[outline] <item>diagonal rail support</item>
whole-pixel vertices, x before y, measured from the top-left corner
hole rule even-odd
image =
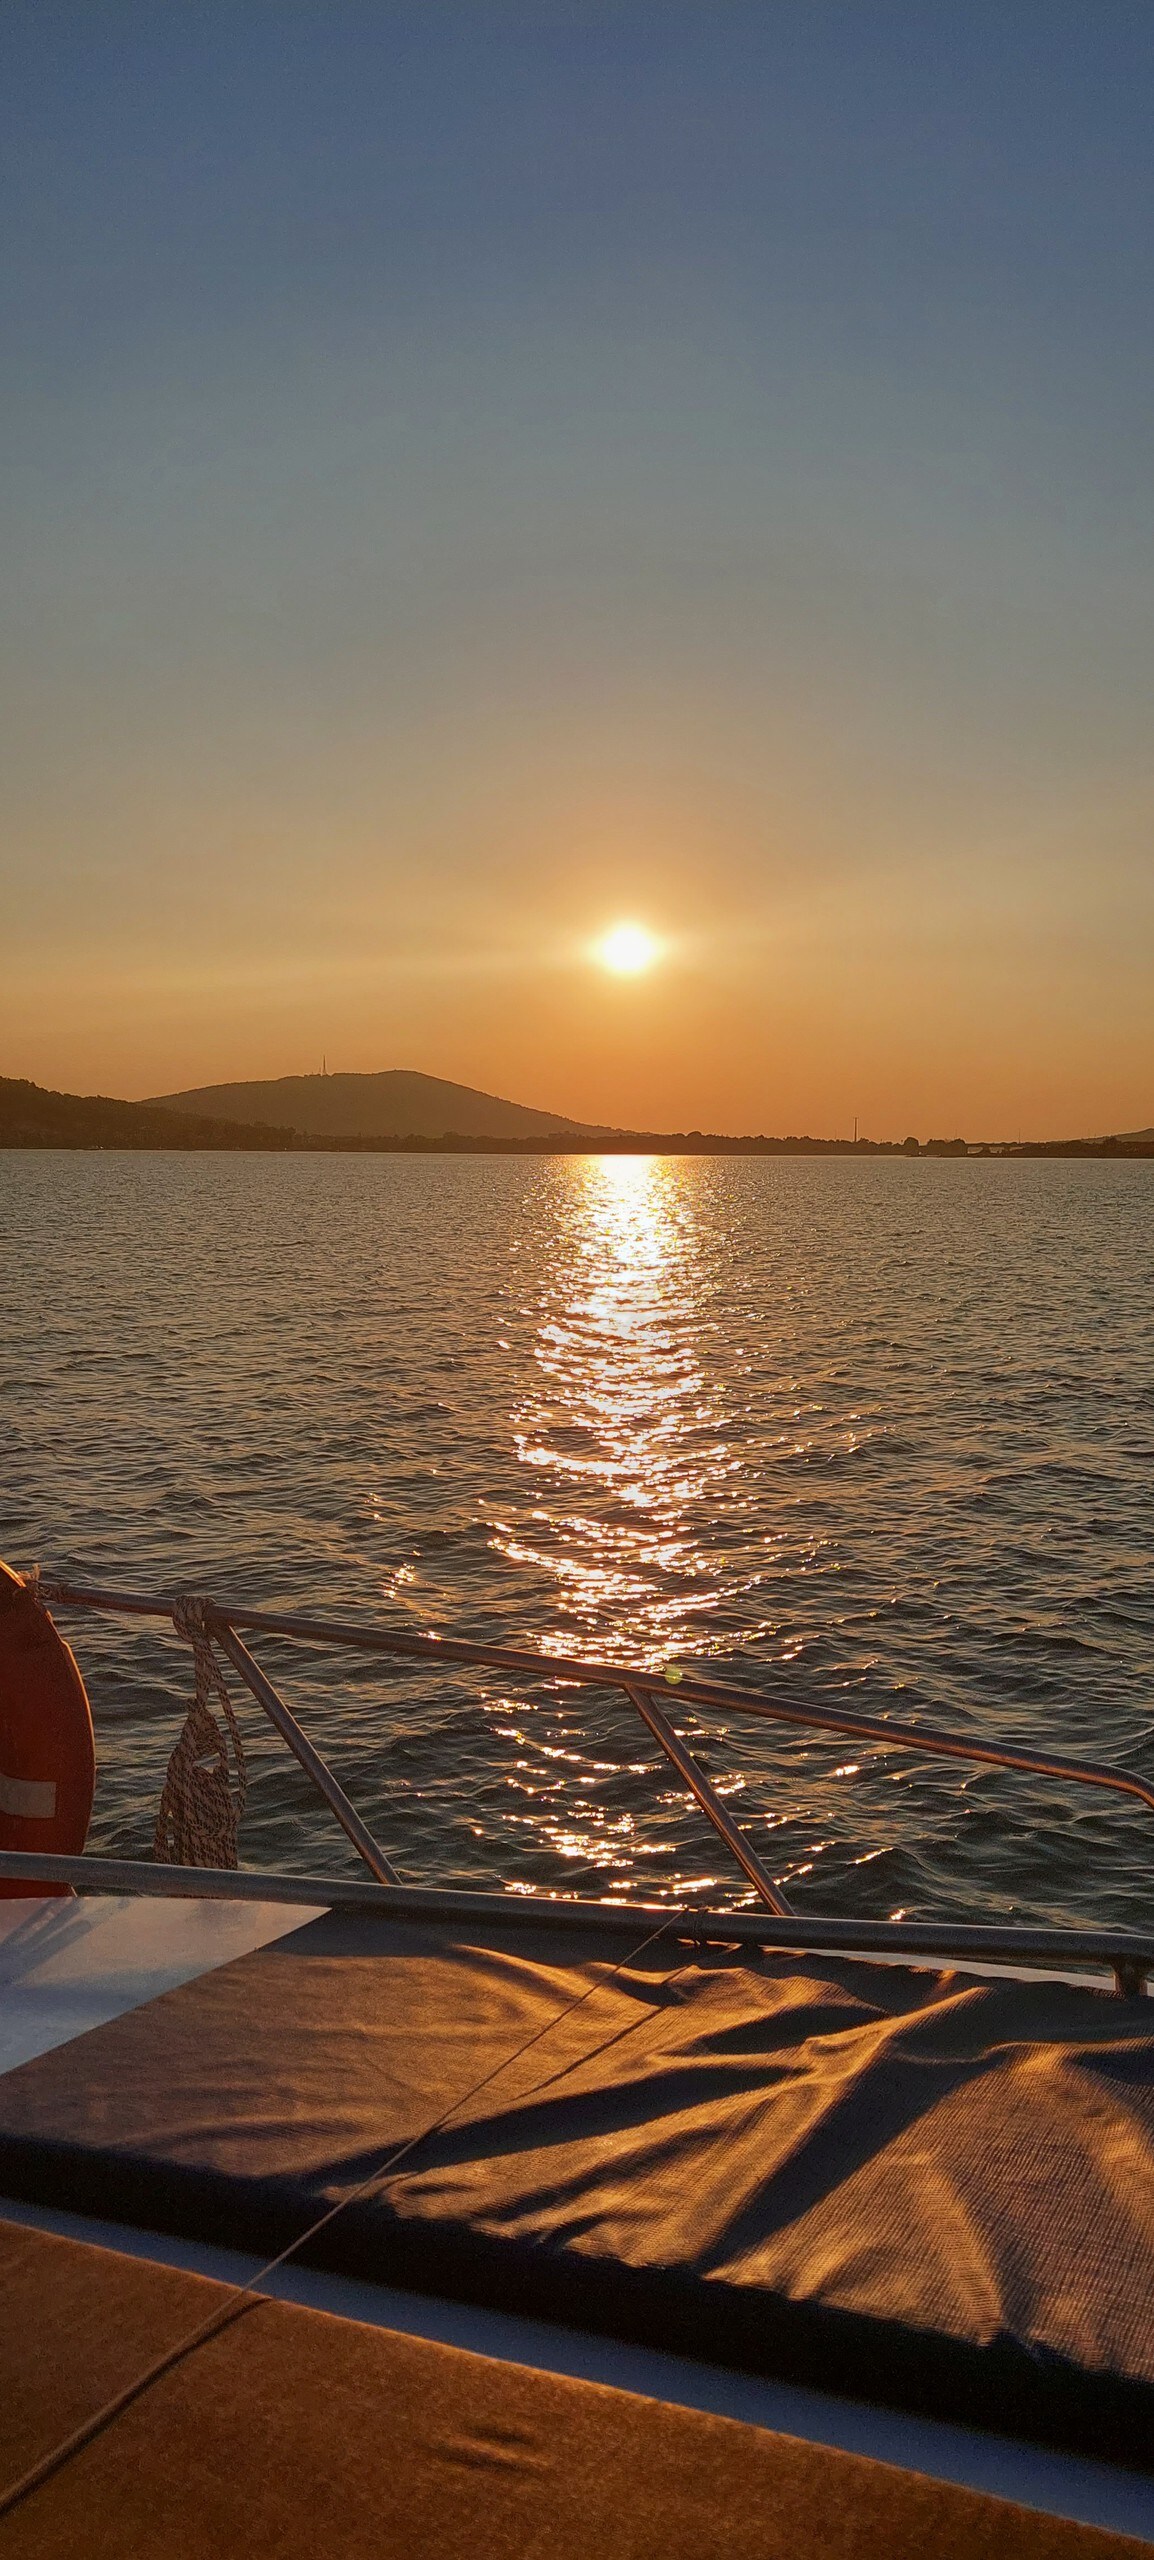
[[[350,1802],[322,1755],[317,1751],[269,1679],[232,1628],[213,1611],[208,1622],[213,1637],[329,1806],[377,1883],[397,1885],[401,1880]]]
[[[976,1733],[949,1733],[928,1725],[908,1725],[782,1694],[769,1698],[739,1687],[682,1673],[678,1683],[679,1703],[714,1715],[749,1714],[778,1724],[935,1756],[1033,1774],[1129,1795],[1154,1812],[1154,1783],[1124,1769],[984,1740]],[[273,1613],[226,1601],[213,1607],[213,1630],[242,1626],[312,1644],[341,1647],[443,1669],[447,1665],[489,1668],[551,1682],[637,1693],[653,1702],[669,1673],[473,1640],[453,1639],[428,1631],[376,1627]],[[38,1586],[43,1604],[172,1621],[175,1597],[85,1587],[45,1578]]]
[[[753,1886],[770,1910],[784,1919],[791,1916],[791,1906],[774,1883],[737,1824],[731,1818],[706,1775],[650,1692],[625,1679],[621,1684],[630,1701],[680,1775]]]
[[[1154,1812],[1154,1784],[1127,1770],[986,1741],[976,1734],[953,1734],[925,1724],[913,1726],[778,1694],[771,1699],[740,1687],[684,1674],[678,1682],[679,1703],[715,1714],[745,1713],[814,1732],[875,1741],[880,1745],[1036,1774],[1131,1795]],[[632,1683],[648,1695],[664,1690],[667,1673],[421,1632],[276,1614],[225,1601],[215,1606],[214,1621],[320,1645],[333,1645],[444,1668],[446,1664],[493,1668],[543,1680],[623,1691]],[[87,1588],[45,1580],[41,1587],[45,1606],[74,1606],[121,1614],[171,1620],[175,1598]]]

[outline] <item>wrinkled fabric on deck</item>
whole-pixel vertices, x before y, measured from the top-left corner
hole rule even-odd
[[[592,1984],[596,1991],[400,2163],[381,2195],[350,2205],[307,2253],[345,2272],[489,2304],[1154,2467],[1154,2011],[1095,1991],[662,1942],[619,1971],[620,1940],[492,1923],[483,1932],[334,1913],[0,2078],[0,2192],[272,2254]]]

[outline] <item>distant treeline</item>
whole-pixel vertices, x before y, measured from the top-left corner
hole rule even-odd
[[[0,1146],[11,1148],[42,1148],[207,1151],[293,1151],[300,1143],[292,1131],[172,1113],[162,1109],[101,1096],[81,1097],[45,1090],[26,1080],[0,1079]]]
[[[1154,1156],[1154,1140],[1117,1139],[976,1144],[960,1138],[890,1141],[813,1138],[805,1135],[733,1137],[694,1130],[686,1132],[623,1131],[591,1139],[563,1130],[529,1138],[497,1138],[449,1133],[444,1136],[317,1137],[284,1128],[199,1117],[101,1096],[81,1097],[44,1090],[28,1080],[0,1078],[0,1148],[113,1150],[501,1155],[648,1153],[729,1156],[855,1156],[1053,1158],[1141,1158]]]
[[[590,1139],[566,1131],[525,1138],[497,1138],[449,1133],[439,1139],[426,1136],[333,1138],[302,1137],[293,1141],[298,1150],[328,1152],[542,1155],[673,1154],[739,1157],[822,1156],[933,1158],[1082,1157],[1154,1157],[1154,1142],[1101,1141],[974,1143],[959,1139],[884,1141],[815,1138],[810,1136],[732,1136],[718,1133],[621,1131]]]

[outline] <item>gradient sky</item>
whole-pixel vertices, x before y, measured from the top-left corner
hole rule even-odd
[[[924,1135],[1100,1132],[1154,1122],[1154,506],[1154,8],[1140,0],[545,0],[448,6],[8,0],[0,20],[0,401],[3,407],[0,1072],[131,1095],[314,1067],[418,1067],[573,1114],[640,1125]],[[589,942],[620,917],[640,918],[669,947],[645,981],[615,982],[589,963]]]

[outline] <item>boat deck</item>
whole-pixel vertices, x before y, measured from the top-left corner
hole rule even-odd
[[[415,2560],[584,2560],[593,2552],[624,2560],[839,2560],[994,2560],[1119,2560],[1141,2547],[1127,2539],[840,2451],[593,2383],[536,2371],[277,2301],[262,2301],[170,2370],[0,2526],[11,2560],[156,2560],[215,2560],[231,2549],[308,2560],[321,2548],[357,2560],[395,2551]],[[89,2413],[94,2397],[110,2397],[205,2319],[226,2288],[169,2267],[0,2224],[0,2399],[9,2462],[28,2467]]]
[[[0,2076],[0,2190],[29,2248],[54,2236],[99,2274],[105,2259],[75,2240],[77,2212],[96,2217],[119,2265],[145,2249],[152,2282],[167,2255],[242,2276],[366,2182],[293,2268],[293,2284],[350,2322],[434,2355],[479,2350],[524,2385],[651,2397],[705,2425],[729,2411],[767,2445],[810,2438],[814,2452],[904,2461],[910,2481],[994,2485],[1066,2519],[1089,2516],[1154,2541],[1154,2482],[1138,2476],[1154,2438],[1154,2356],[1147,2315],[1154,2261],[1154,2020],[1149,2003],[1059,1982],[992,1979],[660,1937],[640,1952],[612,1932],[474,1920],[467,1926],[280,1905],[156,1903],[123,1913],[99,1902],[10,1905],[2,1944],[10,1984],[23,1966],[24,2051]],[[970,2510],[964,2542],[942,2514],[934,2547],[985,2548]],[[896,2511],[885,2510],[891,2550],[905,2549]],[[801,2538],[791,2552],[844,2546]]]

